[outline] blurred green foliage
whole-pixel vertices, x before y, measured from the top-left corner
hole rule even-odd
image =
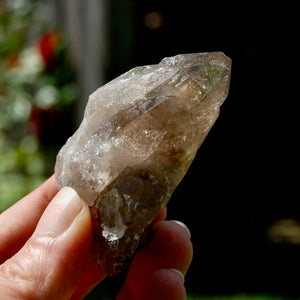
[[[4,210],[26,194],[33,190],[37,186],[43,182],[45,178],[45,158],[39,148],[39,144],[37,138],[32,135],[26,135],[19,141],[14,141],[9,139],[2,134],[0,134],[0,212]]]
[[[29,192],[35,187],[45,180],[48,175],[54,171],[48,167],[54,165],[48,162],[54,160],[58,145],[54,137],[50,146],[44,144],[53,124],[57,124],[57,120],[63,120],[62,114],[69,113],[72,105],[76,100],[78,95],[78,90],[73,78],[73,72],[67,57],[66,44],[61,33],[50,28],[43,2],[28,0],[0,1],[0,212]]]

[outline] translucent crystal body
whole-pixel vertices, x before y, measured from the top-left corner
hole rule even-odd
[[[111,275],[117,273],[124,265],[128,258],[132,256],[139,243],[139,238],[161,207],[167,203],[172,193],[183,177],[191,163],[198,149],[218,116],[220,106],[227,96],[230,79],[231,60],[220,52],[213,53],[185,54],[163,59],[158,65],[152,65],[135,68],[118,77],[97,90],[90,96],[82,123],[79,128],[58,153],[55,170],[58,187],[72,186],[90,206],[92,211],[94,231],[94,243],[97,249],[98,264]]]

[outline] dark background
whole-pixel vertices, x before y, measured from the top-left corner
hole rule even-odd
[[[164,57],[184,53],[222,51],[233,60],[232,78],[229,96],[222,107],[219,118],[201,147],[193,164],[174,194],[168,206],[168,218],[181,220],[190,227],[194,249],[194,259],[186,278],[186,286],[189,293],[208,294],[261,293],[280,294],[293,297],[300,296],[299,282],[300,258],[300,249],[298,244],[286,242],[274,243],[268,238],[268,230],[277,220],[288,219],[300,221],[298,187],[299,173],[298,145],[299,29],[300,12],[298,3],[238,1],[218,3],[214,1],[153,1],[116,1],[110,4],[111,21],[110,28],[110,62],[107,74],[109,80],[137,65],[157,63]],[[161,15],[161,24],[155,29],[148,28],[144,16],[153,11]]]
[[[194,259],[186,280],[187,291],[203,294],[234,293],[242,292],[282,294],[288,296],[300,295],[299,282],[300,250],[298,245],[287,243],[273,243],[268,239],[267,232],[272,223],[281,219],[300,219],[298,204],[299,197],[298,193],[299,167],[298,151],[299,23],[300,14],[299,5],[276,1],[271,3],[247,1],[224,2],[206,1],[136,1],[122,8],[129,13],[124,17],[119,5],[111,6],[112,26],[110,79],[134,66],[157,63],[164,57],[184,53],[222,51],[233,60],[232,79],[229,97],[222,106],[220,116],[198,153],[194,163],[173,196],[168,206],[168,218],[184,221],[191,230],[194,247]],[[151,11],[159,12],[162,17],[162,23],[156,30],[145,26],[144,17]],[[125,24],[133,29],[126,37],[120,35]],[[127,47],[120,49],[116,44],[124,42]],[[117,20],[122,15],[124,19],[119,28]]]

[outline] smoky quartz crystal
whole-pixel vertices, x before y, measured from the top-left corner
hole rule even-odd
[[[72,186],[91,208],[94,231],[94,244],[98,265],[110,275],[117,274],[137,249],[140,238],[159,210],[166,205],[176,187],[184,176],[193,160],[198,149],[219,115],[220,106],[227,97],[230,82],[231,60],[221,52],[186,54],[165,58],[159,64],[137,67],[111,81],[91,94],[85,111],[84,118],[78,130],[70,137],[57,156],[55,171],[58,188]]]

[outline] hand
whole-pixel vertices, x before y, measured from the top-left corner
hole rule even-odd
[[[54,175],[45,183],[0,215],[0,294],[2,299],[81,299],[85,295],[107,275],[90,262],[92,235],[92,228],[90,212],[87,205],[72,188],[65,188],[60,191],[56,188]],[[118,300],[169,299],[186,299],[186,294],[181,273],[185,274],[190,264],[192,257],[192,246],[188,232],[184,227],[174,221],[164,221],[166,214],[166,209],[162,209],[153,221],[154,238],[147,246],[138,251],[133,261],[124,284],[117,298]]]

